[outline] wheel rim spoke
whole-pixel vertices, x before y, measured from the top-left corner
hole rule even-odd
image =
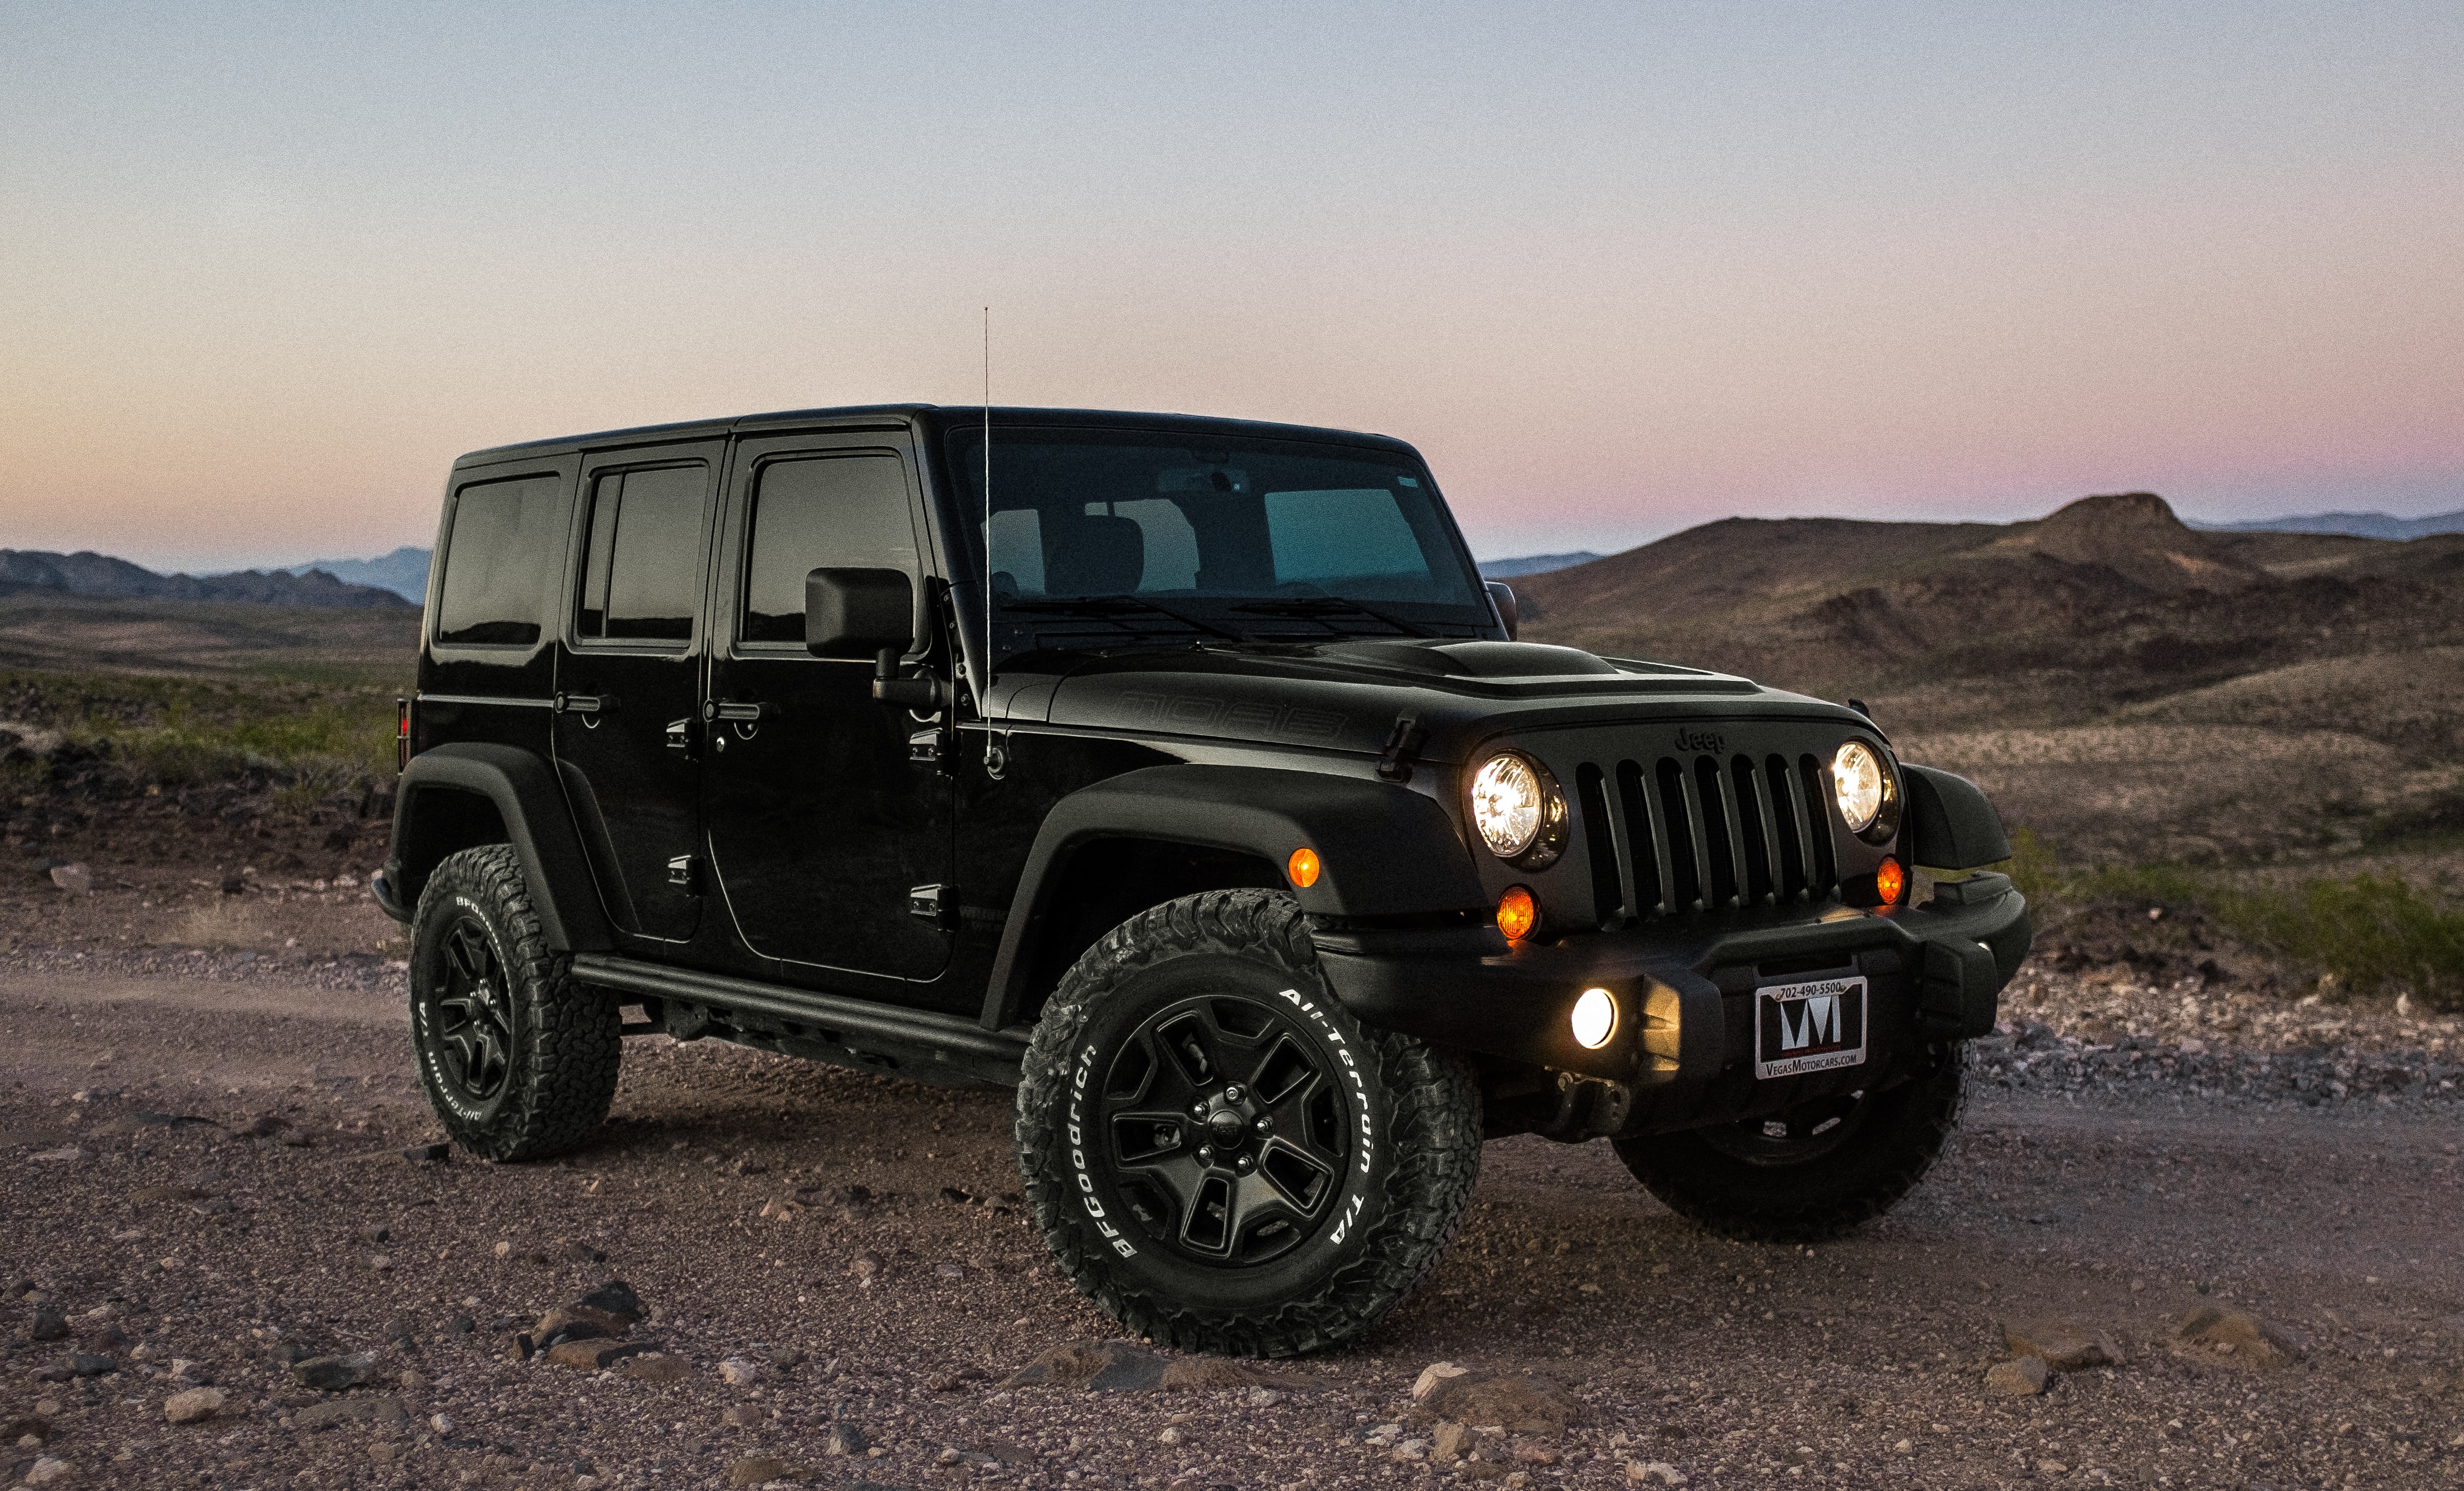
[[[467,1096],[479,1101],[491,1100],[502,1089],[510,1074],[512,1039],[510,1000],[485,928],[473,917],[466,917],[448,931],[441,942],[436,992],[429,998],[435,1021],[435,1042],[449,1079]]]

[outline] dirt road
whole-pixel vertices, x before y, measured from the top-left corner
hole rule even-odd
[[[2464,1104],[2438,1096],[2303,1103],[2209,1096],[2188,1077],[2108,1092],[2015,1068],[1979,1085],[1956,1148],[1910,1203],[1850,1239],[1810,1250],[1735,1245],[1703,1237],[1642,1194],[1603,1145],[1493,1144],[1463,1239],[1424,1290],[1358,1350],[1294,1364],[1252,1364],[1287,1381],[1182,1392],[1100,1392],[1001,1383],[1045,1349],[1115,1329],[1058,1279],[1015,1200],[1006,1093],[929,1090],[704,1042],[632,1042],[612,1121],[578,1157],[521,1169],[404,1157],[436,1136],[408,1076],[398,974],[366,960],[314,967],[20,949],[0,958],[0,1416],[14,1422],[0,1469],[75,1485],[716,1485],[777,1472],[875,1485],[1405,1486],[1467,1478],[1535,1487],[1623,1485],[1645,1473],[1696,1486],[2083,1484],[2274,1486],[2464,1484]],[[1452,1458],[1409,1388],[1436,1361],[1551,1373],[1586,1404],[1565,1435],[1473,1436],[1480,1458]],[[519,1360],[516,1340],[542,1311],[612,1276],[629,1282],[648,1313],[634,1332],[684,1367],[671,1382]],[[2059,1373],[2042,1396],[1989,1396],[2004,1320],[2050,1316],[2112,1338],[2123,1364]],[[2303,1346],[2290,1366],[2176,1346],[2175,1324],[2201,1305],[2255,1313]],[[331,1395],[296,1383],[287,1356],[366,1352],[364,1386]],[[216,1417],[170,1425],[165,1400],[203,1383],[225,1394]],[[829,1455],[833,1424],[856,1430],[869,1449]]]

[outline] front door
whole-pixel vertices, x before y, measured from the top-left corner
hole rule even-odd
[[[895,568],[914,581],[918,652],[929,637],[920,493],[904,434],[848,433],[740,441],[731,473],[711,685],[711,747],[704,770],[705,814],[714,866],[744,944],[759,955],[783,961],[786,975],[827,986],[833,970],[929,981],[946,966],[952,938],[936,918],[913,913],[918,888],[946,883],[953,850],[952,784],[933,760],[912,760],[910,738],[930,724],[871,698],[872,663],[813,658],[803,646],[806,573],[820,567]]]
[[[584,469],[580,560],[567,610],[564,654],[560,660],[554,739],[559,769],[611,922],[635,938],[672,943],[692,938],[699,919],[705,872],[699,861],[700,620],[722,443],[595,457]]]

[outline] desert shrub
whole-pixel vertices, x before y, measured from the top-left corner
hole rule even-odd
[[[202,679],[0,671],[0,716],[59,733],[78,760],[99,763],[128,785],[176,790],[239,780],[310,798],[392,773],[394,690],[363,684],[304,682],[279,678]]]
[[[2066,868],[2053,845],[2023,826],[2011,835],[2016,857],[2005,867],[2036,908],[2079,907],[2112,901],[2198,908],[2253,947],[2329,974],[2356,992],[2406,989],[2434,1008],[2464,1011],[2464,912],[2446,910],[2399,875],[2318,877],[2290,888],[2245,888],[2232,885],[2213,869],[2175,864]]]

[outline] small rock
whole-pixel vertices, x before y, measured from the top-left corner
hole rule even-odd
[[[804,1474],[782,1459],[773,1457],[756,1457],[739,1459],[730,1466],[726,1476],[726,1484],[733,1487],[756,1486],[778,1480],[803,1480]]]
[[[93,888],[91,871],[84,865],[74,863],[53,866],[48,875],[54,885],[64,892],[79,895],[90,893]]]
[[[840,1421],[833,1424],[825,1442],[825,1453],[829,1456],[847,1457],[862,1456],[869,1447],[869,1441],[859,1427]]]
[[[1449,1361],[1440,1361],[1424,1369],[1413,1385],[1411,1395],[1415,1401],[1424,1401],[1447,1380],[1464,1375],[1469,1370]]]
[[[0,1426],[0,1445],[40,1444],[48,1441],[50,1431],[48,1419],[41,1416],[22,1416],[8,1421],[4,1426]]]
[[[175,1393],[165,1402],[165,1414],[167,1421],[176,1425],[200,1421],[213,1417],[226,1406],[226,1397],[221,1390],[209,1387],[201,1387]]]
[[[450,1159],[451,1148],[448,1143],[431,1143],[406,1148],[401,1151],[403,1158],[411,1164],[431,1164],[444,1163]],[[508,1245],[500,1243],[498,1248],[503,1249]]]
[[[446,1331],[451,1334],[470,1334],[475,1331],[475,1321],[468,1315],[456,1315],[448,1320],[445,1327]]]
[[[374,1272],[388,1272],[392,1267],[393,1261],[388,1254],[376,1254],[369,1257],[366,1264]]]
[[[868,1284],[877,1278],[882,1268],[882,1261],[876,1256],[869,1252],[860,1252],[850,1261],[849,1269],[860,1281]]]
[[[754,1404],[732,1406],[722,1412],[721,1422],[729,1427],[757,1427],[767,1419],[763,1410]]]
[[[2076,1371],[2097,1367],[2122,1365],[2123,1351],[2110,1338],[2067,1321],[2013,1319],[2001,1323],[2007,1348],[2016,1357],[2040,1356],[2049,1368],[2060,1371]]]
[[[1168,1426],[1158,1434],[1158,1441],[1166,1445],[1177,1445],[1183,1442],[1184,1436],[1177,1426]]]
[[[2011,1397],[2035,1395],[2045,1392],[2052,1375],[2044,1359],[2032,1355],[1999,1363],[1990,1368],[1985,1376],[1985,1389],[1991,1395]]]
[[[1248,1405],[1253,1408],[1271,1408],[1285,1401],[1287,1394],[1280,1391],[1264,1387],[1258,1387],[1251,1390],[1247,1398]]]
[[[67,1375],[77,1378],[92,1377],[109,1374],[119,1370],[119,1363],[113,1356],[86,1353],[74,1353],[63,1363]]]
[[[363,1380],[375,1358],[369,1354],[363,1353],[348,1357],[323,1356],[311,1357],[295,1362],[291,1367],[292,1375],[300,1385],[330,1392],[344,1392]]]
[[[1459,1458],[1473,1446],[1476,1436],[1470,1427],[1456,1421],[1448,1420],[1440,1424],[1432,1439],[1431,1452],[1434,1458],[1441,1461],[1449,1461]]]
[[[642,1346],[610,1341],[601,1336],[587,1339],[563,1341],[548,1349],[545,1359],[551,1365],[594,1371],[605,1369],[645,1349]]]
[[[66,1339],[70,1334],[70,1329],[62,1313],[51,1305],[39,1305],[34,1308],[28,1334],[30,1340],[37,1343]]]
[[[2196,1308],[2184,1318],[2177,1330],[2177,1345],[2193,1353],[2259,1368],[2277,1368],[2289,1365],[2307,1351],[2307,1339],[2299,1332],[2242,1311],[2229,1311],[2211,1305]]]
[[[740,1357],[731,1357],[721,1362],[718,1370],[723,1382],[730,1387],[750,1387],[759,1382],[764,1374],[764,1369],[759,1364]]]
[[[1681,1486],[1688,1483],[1686,1476],[1674,1465],[1660,1461],[1639,1461],[1628,1460],[1625,1469],[1626,1478],[1631,1483]]]
[[[569,1308],[601,1312],[611,1319],[617,1328],[628,1328],[642,1320],[647,1313],[637,1294],[626,1280],[617,1279],[608,1281],[574,1301]]]
[[[1484,1370],[1460,1370],[1438,1377],[1422,1401],[1431,1413],[1478,1427],[1500,1426],[1513,1433],[1561,1438],[1569,1426],[1585,1421],[1590,1409],[1567,1385],[1538,1373],[1507,1374]]]
[[[24,1483],[30,1485],[46,1485],[64,1480],[74,1474],[74,1466],[67,1461],[48,1456],[37,1458],[25,1474]]]
[[[362,1240],[373,1245],[382,1245],[390,1241],[390,1228],[373,1225],[362,1228],[360,1234]]]
[[[690,1368],[684,1360],[674,1355],[652,1353],[627,1357],[618,1369],[621,1375],[633,1380],[649,1383],[671,1383],[682,1380],[690,1374]]]
[[[1418,1438],[1410,1438],[1397,1445],[1391,1453],[1391,1458],[1397,1461],[1407,1462],[1423,1460],[1428,1457],[1429,1441]]]

